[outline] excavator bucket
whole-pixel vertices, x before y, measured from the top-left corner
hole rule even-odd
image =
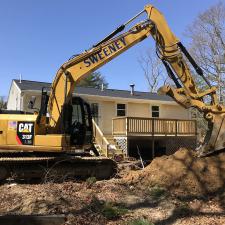
[[[214,115],[213,121],[211,122],[209,122],[207,134],[206,135],[203,143],[197,150],[199,151],[198,154],[201,157],[203,157],[211,154],[217,151],[219,151],[225,149],[225,114],[221,114],[217,115]]]

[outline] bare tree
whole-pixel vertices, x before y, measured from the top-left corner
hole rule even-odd
[[[143,54],[139,57],[138,61],[144,73],[144,77],[146,78],[150,92],[157,92],[157,90],[158,88],[168,82],[168,78],[164,70],[161,60],[156,56],[155,51],[154,51],[151,49],[149,49]]]
[[[218,86],[218,95],[221,101],[225,99],[225,19],[225,6],[221,1],[197,17],[195,21],[189,26],[186,32],[187,35],[190,39],[190,49],[191,53],[202,68],[204,72],[206,77],[210,80],[212,84]],[[197,78],[197,82],[204,88],[202,81]]]

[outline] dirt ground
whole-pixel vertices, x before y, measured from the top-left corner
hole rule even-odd
[[[0,186],[0,214],[38,214],[42,215],[57,214],[65,214],[67,219],[65,225],[75,224],[112,225],[159,225],[163,224],[184,225],[202,224],[211,225],[220,225],[225,224],[225,153],[205,158],[197,158],[194,152],[186,149],[181,149],[173,155],[160,157],[153,160],[151,164],[142,170],[121,172],[117,177],[107,181],[97,181],[93,178],[88,179],[84,182],[72,181],[62,183],[24,184],[7,183]]]

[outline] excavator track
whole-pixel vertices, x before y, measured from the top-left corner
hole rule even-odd
[[[21,152],[19,155],[15,154],[0,154],[0,180],[2,181],[10,178],[18,180],[22,180],[41,179],[45,181],[55,181],[53,182],[64,181],[70,179],[85,179],[89,177],[95,177],[97,180],[108,179],[114,176],[117,170],[117,166],[116,162],[108,158],[104,157],[85,157],[69,155],[57,156],[26,156],[28,155],[23,156]]]

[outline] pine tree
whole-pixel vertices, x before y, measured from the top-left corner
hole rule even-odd
[[[108,86],[108,84],[105,79],[104,76],[102,76],[100,72],[93,72],[84,79],[80,81],[77,85],[77,86],[84,87],[90,87],[101,88],[102,84],[103,84],[106,89]]]

